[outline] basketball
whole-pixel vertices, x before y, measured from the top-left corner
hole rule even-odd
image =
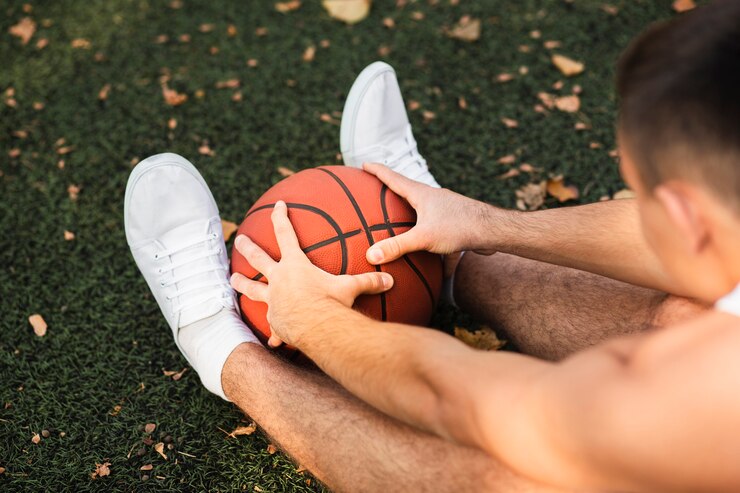
[[[286,201],[289,216],[297,235],[301,247],[313,264],[332,274],[358,274],[375,271],[388,272],[394,277],[394,284],[390,291],[377,295],[363,295],[356,300],[354,308],[375,319],[415,325],[427,325],[430,320],[439,297],[443,273],[441,256],[425,252],[414,252],[392,262],[375,267],[366,260],[366,251],[375,242],[403,233],[415,225],[416,215],[412,207],[374,176],[359,169],[343,166],[324,166],[298,172],[273,186],[249,209],[237,232],[248,236],[276,261],[280,256],[270,215],[277,200]],[[265,342],[270,336],[270,328],[266,319],[267,305],[240,294],[239,300],[242,316],[251,329]],[[231,269],[252,279],[267,282],[234,247],[232,251]]]

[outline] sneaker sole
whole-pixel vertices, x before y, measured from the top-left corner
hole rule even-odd
[[[351,143],[354,139],[355,125],[359,103],[362,99],[373,81],[379,76],[387,72],[391,72],[395,75],[395,70],[385,62],[377,61],[366,67],[358,76],[352,86],[348,95],[344,106],[340,128],[340,149],[343,154],[351,151]]]

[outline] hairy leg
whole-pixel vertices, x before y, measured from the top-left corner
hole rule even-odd
[[[411,428],[376,411],[349,394],[326,376],[298,368],[272,355],[264,348],[255,344],[242,344],[229,356],[223,371],[222,382],[226,395],[261,426],[296,462],[307,468],[334,491],[361,492],[391,492],[488,491],[514,493],[523,492],[554,492],[559,490],[536,484],[517,475],[481,452],[459,446]]]
[[[646,288],[639,287],[586,272],[500,253],[485,257],[468,251],[462,258],[455,274],[455,300],[460,307],[479,319],[486,321],[504,337],[525,353],[547,359],[556,360],[612,337],[665,326],[696,315],[708,309],[706,305]]]

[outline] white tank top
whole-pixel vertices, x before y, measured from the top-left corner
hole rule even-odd
[[[717,301],[715,305],[715,308],[720,311],[735,315],[740,317],[740,284],[734,290]]]

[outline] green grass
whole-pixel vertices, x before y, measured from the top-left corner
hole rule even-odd
[[[620,9],[616,17],[601,10],[602,1],[512,0],[413,1],[401,9],[391,0],[377,0],[368,19],[352,27],[330,20],[317,1],[305,0],[300,10],[284,15],[275,11],[272,1],[184,1],[184,7],[173,11],[165,1],[130,0],[37,2],[30,15],[40,26],[26,47],[7,32],[24,15],[21,1],[5,0],[0,7],[0,90],[15,88],[15,109],[0,101],[0,295],[0,458],[2,491],[229,491],[259,487],[264,491],[320,491],[314,480],[297,472],[286,456],[266,453],[267,440],[258,434],[228,440],[218,428],[230,430],[242,419],[239,411],[204,390],[192,370],[176,383],[161,373],[186,366],[128,251],[121,222],[124,191],[132,160],[167,150],[190,157],[210,184],[224,218],[237,221],[260,194],[279,180],[278,165],[296,169],[337,162],[338,126],[320,120],[321,113],[339,112],[354,77],[368,63],[377,59],[381,44],[391,49],[384,59],[397,68],[406,99],[420,102],[421,109],[410,114],[421,149],[441,184],[469,195],[508,207],[515,206],[514,190],[530,181],[561,173],[581,190],[584,203],[624,188],[609,150],[614,149],[614,63],[627,42],[649,22],[672,15],[669,0],[611,0]],[[538,91],[549,91],[557,80],[565,80],[564,94],[576,83],[583,87],[581,113],[534,113]],[[585,62],[586,72],[567,81],[552,67],[543,40],[561,40],[559,52]],[[142,458],[128,452],[141,447],[144,423],[156,422],[155,441],[164,433],[173,437],[176,448],[165,462],[149,446]],[[466,13],[484,20],[480,41],[470,44],[447,38],[442,31]],[[496,159],[511,153],[543,170],[539,175],[497,180],[507,170]],[[171,72],[170,86],[190,97],[181,107],[165,106],[157,78],[165,71]],[[42,313],[50,327],[46,337],[35,337],[26,319],[31,313]],[[240,78],[243,101],[231,101],[233,90],[213,88],[217,81]],[[305,47],[328,39],[330,47],[319,48],[312,64],[300,60]],[[55,143],[61,137],[74,148],[60,170]],[[110,477],[89,479],[97,461],[112,463]],[[506,84],[495,83],[497,73],[517,73],[524,65],[530,72]],[[154,463],[151,479],[142,483],[140,465]],[[76,202],[71,201],[66,190],[71,183],[83,188]],[[199,156],[197,148],[207,140],[216,156]],[[72,49],[74,38],[88,38],[91,49]],[[44,428],[53,432],[36,446],[30,439]],[[456,321],[455,314],[444,314],[438,324],[447,329]],[[108,100],[99,102],[96,94],[106,84],[112,84]],[[517,118],[520,128],[505,129],[500,118]],[[593,129],[576,133],[576,121],[588,122]],[[391,31],[381,24],[386,16],[397,22]],[[202,23],[214,23],[212,33],[198,32]],[[63,230],[74,231],[75,241],[63,241]],[[424,123],[423,110],[435,112],[435,119]],[[29,132],[25,140],[11,135],[17,129]],[[41,51],[34,46],[43,37],[50,43]],[[255,36],[256,27],[267,27],[268,36]],[[176,41],[180,34],[191,34],[189,44]],[[234,38],[226,35],[229,23],[238,29]],[[245,66],[250,57],[260,61],[256,69]],[[169,35],[168,43],[155,44],[156,36]],[[177,118],[177,129],[167,130],[169,118]],[[458,108],[458,97],[467,99],[468,109]],[[46,104],[40,112],[32,108],[36,100]],[[529,36],[533,29],[543,33],[538,41]],[[20,157],[9,158],[10,149],[20,149]],[[423,21],[411,18],[416,11],[424,13]]]

